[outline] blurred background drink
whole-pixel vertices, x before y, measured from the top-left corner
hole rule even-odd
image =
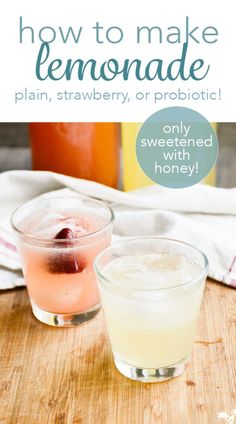
[[[121,126],[122,153],[123,167],[123,189],[126,191],[133,190],[153,184],[154,184],[152,180],[143,172],[138,162],[136,155],[136,140],[139,130],[143,123],[137,123],[133,122],[131,123],[122,123]],[[205,178],[202,182],[211,185],[215,185],[216,181],[216,168],[214,167],[211,171]],[[213,129],[217,130],[217,123],[212,123]]]
[[[29,124],[31,148],[32,152],[32,165],[34,170],[48,170],[76,177],[95,181],[114,188],[120,188],[126,191],[135,190],[155,183],[145,175],[138,162],[136,155],[136,140],[138,132],[142,124],[133,122],[131,123],[34,123]],[[215,166],[202,182],[206,184],[215,185],[216,181],[216,170]],[[212,124],[215,130],[217,129],[217,124]]]
[[[114,123],[29,123],[30,138],[32,153],[32,165],[34,170],[48,170],[72,176],[91,180],[116,188],[118,187],[118,183],[120,170],[120,129],[119,124]]]

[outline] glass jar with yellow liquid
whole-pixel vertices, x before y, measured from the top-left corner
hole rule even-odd
[[[122,145],[123,167],[123,187],[124,191],[128,191],[133,190],[144,187],[155,183],[142,171],[136,156],[136,138],[142,123],[132,122],[127,123],[122,123],[121,126]],[[216,167],[213,167],[209,174],[205,177],[202,183],[215,186],[216,180]],[[215,131],[217,130],[217,123],[211,123]]]

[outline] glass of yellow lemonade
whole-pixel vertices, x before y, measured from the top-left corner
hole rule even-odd
[[[202,252],[188,244],[175,240],[153,237],[147,237],[125,241],[107,248],[97,256],[94,264],[100,287],[101,296],[116,367],[124,375],[132,379],[144,382],[160,382],[180,375],[183,371],[192,349],[195,329],[203,294],[208,268],[208,260]]]
[[[70,326],[83,323],[94,317],[100,309],[100,297],[93,266],[93,262],[96,255],[110,244],[112,230],[113,216],[112,210],[102,202],[88,198],[68,196],[53,198],[44,198],[29,202],[17,209],[12,215],[12,224],[16,234],[18,249],[22,262],[22,266],[32,308],[35,317],[44,323],[56,326]]]

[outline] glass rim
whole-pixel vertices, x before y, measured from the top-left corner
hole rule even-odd
[[[177,239],[165,237],[153,236],[144,236],[140,237],[133,237],[126,240],[115,243],[109,246],[99,253],[96,257],[94,261],[94,269],[97,274],[100,278],[108,283],[112,283],[114,286],[124,288],[124,286],[104,276],[104,275],[100,270],[98,264],[99,260],[110,250],[120,247],[125,244],[126,245],[133,242],[143,241],[147,240],[148,241],[162,241],[173,242],[177,244],[189,247],[196,252],[200,254],[204,261],[204,266],[200,273],[195,277],[189,280],[182,284],[176,284],[172,286],[167,287],[147,288],[136,286],[132,286],[132,288],[126,287],[126,289],[142,291],[153,291],[153,292],[170,290],[185,287],[195,283],[197,281],[204,277],[208,272],[209,266],[209,262],[207,256],[199,249],[195,247],[191,244]]]
[[[64,200],[66,199],[87,201],[101,206],[105,209],[109,211],[110,215],[109,222],[101,228],[95,231],[76,237],[72,239],[53,239],[53,243],[58,244],[65,244],[65,242],[72,245],[80,240],[84,240],[98,234],[103,232],[111,226],[114,220],[114,213],[111,207],[102,201],[90,197],[84,196],[73,196],[63,196],[47,197],[43,197],[40,199],[33,199],[23,203],[15,208],[11,214],[10,218],[10,222],[12,227],[16,233],[25,237],[30,240],[43,244],[52,244],[52,238],[39,237],[34,235],[30,233],[25,232],[18,228],[14,221],[16,214],[28,206],[32,205],[42,201],[49,200]]]

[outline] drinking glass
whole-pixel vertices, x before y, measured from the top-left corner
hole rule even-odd
[[[70,326],[86,322],[95,316],[100,308],[100,298],[93,266],[93,262],[96,255],[110,244],[112,230],[113,216],[112,210],[102,202],[87,198],[75,196],[68,197],[46,198],[31,201],[16,209],[12,216],[12,225],[16,234],[18,250],[21,258],[23,271],[33,312],[36,318],[44,323],[55,326]]]
[[[122,242],[107,248],[96,257],[94,266],[98,278],[103,306],[116,367],[124,375],[132,379],[144,382],[160,382],[180,375],[183,371],[192,349],[195,329],[204,289],[208,268],[208,261],[204,253],[192,246],[180,241],[155,237],[146,237]]]

